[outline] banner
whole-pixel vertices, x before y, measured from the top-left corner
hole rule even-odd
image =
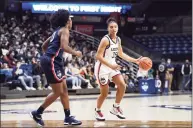
[[[142,79],[140,80],[139,81],[140,93],[149,94],[155,94],[156,92],[155,84],[155,80],[153,79]]]
[[[161,92],[162,91],[161,88],[162,83],[161,82],[159,79],[142,79],[140,80],[139,81],[140,93],[147,94],[156,94]],[[168,83],[169,85],[168,81],[165,81],[164,92],[164,93],[168,93]]]
[[[93,35],[93,25],[75,25],[75,30],[82,33],[89,35]]]
[[[122,9],[127,9],[127,10],[131,9],[131,5],[129,4],[85,4],[63,3],[55,3],[37,2],[23,2],[22,5],[23,10],[32,10],[33,13],[51,13],[58,10],[59,9],[64,9],[68,10],[71,14],[99,14],[103,15],[106,14],[110,14],[112,12],[121,12]]]
[[[102,22],[102,18],[98,16],[74,16],[73,18],[73,22],[82,22],[80,23],[84,22],[87,23],[85,22],[89,23],[87,22],[92,23],[97,23]]]

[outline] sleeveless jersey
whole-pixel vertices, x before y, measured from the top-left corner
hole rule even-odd
[[[110,62],[114,64],[116,63],[116,58],[118,55],[118,46],[119,48],[120,39],[117,35],[116,40],[117,41],[113,41],[110,37],[109,35],[105,35],[104,37],[105,37],[109,40],[109,44],[106,48],[104,52],[103,57],[107,60],[109,61],[107,62]]]
[[[60,29],[61,28],[56,29],[56,32],[55,30],[51,37],[47,50],[45,53],[46,56],[51,56],[54,60],[55,61],[60,62],[58,63],[62,63],[63,61],[63,54],[64,50],[60,48],[60,36],[59,38],[58,33]]]
[[[107,66],[103,64],[98,60],[97,61],[95,64],[95,68],[94,70],[95,76],[97,80],[100,84],[101,85],[105,85],[109,83],[109,81],[112,81],[113,77],[119,74],[121,74],[119,70],[114,70]],[[118,37],[116,37],[116,41],[114,41],[108,36],[110,35],[105,35],[104,38],[107,38],[109,42],[109,44],[105,49],[103,55],[104,59],[111,63],[112,64],[116,64],[116,58],[118,55],[118,49],[120,41],[120,38]]]

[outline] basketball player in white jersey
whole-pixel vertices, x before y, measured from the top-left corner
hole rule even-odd
[[[110,17],[107,21],[108,27],[108,35],[105,35],[102,39],[100,43],[97,51],[96,56],[97,61],[95,65],[95,75],[97,79],[97,81],[100,86],[100,94],[97,100],[97,105],[95,109],[95,114],[96,120],[101,121],[105,121],[105,118],[102,113],[101,110],[102,105],[108,94],[109,90],[109,85],[108,85],[110,81],[114,82],[115,85],[117,85],[117,90],[115,102],[112,107],[112,110],[110,110],[110,113],[117,116],[117,117],[121,119],[125,119],[125,115],[124,117],[122,110],[120,108],[120,104],[125,92],[126,86],[126,85],[122,76],[119,70],[120,70],[121,66],[116,63],[116,57],[118,56],[127,61],[136,63],[138,64],[139,59],[135,59],[125,54],[122,50],[121,44],[121,40],[117,35],[118,29],[118,25],[115,19],[111,18]]]

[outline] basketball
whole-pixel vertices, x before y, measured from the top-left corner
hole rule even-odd
[[[147,71],[151,69],[152,67],[152,60],[150,58],[146,57],[142,57],[139,61],[139,67],[142,69]]]

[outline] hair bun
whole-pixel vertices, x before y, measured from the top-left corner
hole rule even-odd
[[[107,25],[112,22],[113,22],[117,23],[116,19],[112,17],[110,17],[108,18],[106,24],[107,22]]]

